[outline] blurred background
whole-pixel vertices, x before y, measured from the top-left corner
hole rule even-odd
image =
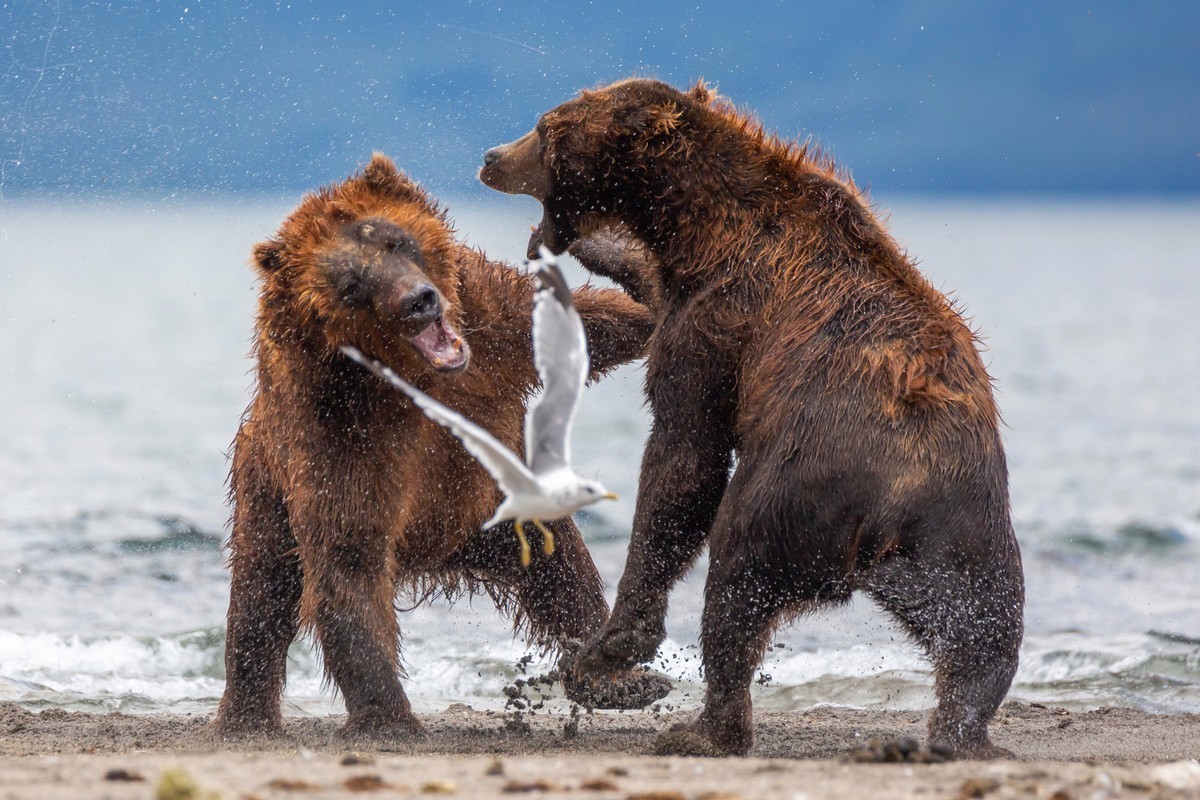
[[[256,287],[247,260],[252,244],[271,234],[305,191],[343,178],[382,150],[444,202],[465,241],[518,264],[537,204],[488,192],[475,178],[483,150],[526,132],[541,113],[585,88],[638,73],[685,86],[702,77],[781,136],[816,141],[857,178],[931,282],[954,296],[983,336],[1005,418],[1014,514],[1029,580],[1028,637],[1012,697],[1083,708],[1114,703],[1163,712],[1200,711],[1200,122],[1200,6],[1193,2],[968,4],[945,2],[802,4],[780,2],[616,4],[307,2],[244,4],[221,2],[0,2],[0,698],[33,707],[212,712],[221,690],[227,576],[224,566],[226,452],[251,389],[249,350]],[[755,688],[758,704],[786,709],[822,704],[922,708],[931,705],[929,665],[869,603],[858,601],[782,629]],[[403,615],[413,704],[427,712],[457,701],[495,708],[526,643],[513,639],[484,598]],[[590,388],[576,434],[579,465],[623,497],[578,519],[610,588],[621,574],[646,423],[636,365]],[[704,564],[675,592],[662,668],[680,682],[672,703],[697,704],[696,638]],[[293,648],[288,700],[290,713],[330,713],[338,703],[320,684],[320,663],[304,641]]]
[[[929,193],[1192,193],[1200,191],[1200,5],[1185,0],[1148,3],[1019,1],[1000,4],[933,2],[806,4],[757,0],[736,3],[378,2],[47,2],[0,3],[3,190],[6,195],[50,192],[81,197],[133,192],[151,195],[298,192],[331,180],[360,164],[373,148],[388,152],[440,195],[482,194],[474,179],[481,152],[526,131],[543,111],[585,88],[638,73],[686,86],[702,76],[786,137],[815,138],[877,190]]]

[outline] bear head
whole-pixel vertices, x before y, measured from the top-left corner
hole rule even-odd
[[[363,171],[343,182],[308,195],[282,225],[276,236],[254,247],[254,260],[263,281],[260,315],[268,337],[315,337],[334,355],[340,345],[351,345],[405,373],[429,367],[441,372],[462,370],[469,361],[469,348],[457,331],[461,323],[457,291],[459,266],[453,232],[442,211],[386,157],[377,153]]]
[[[651,175],[647,169],[655,160],[687,156],[686,140],[681,135],[685,128],[700,126],[716,96],[702,81],[686,93],[657,80],[632,78],[595,90],[585,90],[579,96],[543,114],[534,129],[518,140],[488,150],[479,177],[486,186],[506,193],[530,195],[543,203],[543,219],[531,240],[531,252],[540,239],[556,254],[565,251],[573,242],[597,230],[620,222],[625,205],[634,201],[628,187],[643,187]],[[677,187],[657,187],[665,193]]]

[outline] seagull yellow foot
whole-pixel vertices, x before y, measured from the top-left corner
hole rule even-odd
[[[555,549],[555,541],[553,532],[546,527],[539,519],[533,519],[532,521],[535,525],[543,534],[543,550],[546,555],[552,555]]]
[[[528,567],[531,561],[531,550],[527,539],[524,533],[521,521],[515,521],[515,527],[520,546],[520,558],[522,566]]]

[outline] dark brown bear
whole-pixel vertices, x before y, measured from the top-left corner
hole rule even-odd
[[[457,242],[443,212],[385,157],[377,155],[359,176],[307,196],[275,236],[253,250],[262,286],[256,326],[257,389],[235,441],[232,468],[231,596],[226,649],[226,687],[215,725],[218,733],[279,732],[287,650],[302,624],[314,630],[329,675],[345,698],[348,732],[396,736],[420,730],[400,683],[399,632],[393,605],[398,588],[483,589],[545,646],[593,636],[609,615],[600,580],[577,529],[569,518],[550,523],[558,548],[523,569],[512,524],[479,530],[503,498],[495,483],[449,432],[429,420],[402,394],[342,355],[337,347],[352,344],[487,429],[519,453],[525,407],[537,381],[531,350],[532,279]],[[642,355],[653,322],[646,310],[619,291],[584,288],[573,293],[589,336],[593,376]],[[632,672],[587,700],[599,706],[642,704],[665,694],[664,679]],[[577,697],[586,687],[571,682],[567,693]]]
[[[581,655],[580,670],[603,673],[650,659],[663,637],[668,591],[707,542],[711,552],[701,636],[708,697],[693,732],[723,752],[744,753],[753,743],[749,684],[775,625],[824,604],[843,602],[860,589],[898,618],[934,661],[938,705],[929,722],[929,738],[965,756],[982,757],[1002,752],[988,741],[987,725],[1012,682],[1022,637],[1023,574],[1009,513],[1007,471],[990,383],[974,336],[952,304],[920,275],[850,180],[808,149],[782,142],[700,85],[685,94],[655,80],[634,79],[589,92],[546,113],[527,137],[488,152],[480,178],[492,188],[537,196],[545,210],[540,237],[557,252],[601,227],[625,228],[645,244],[655,274],[657,327],[649,345],[647,391],[655,422],[645,452],[629,556],[611,618]]]

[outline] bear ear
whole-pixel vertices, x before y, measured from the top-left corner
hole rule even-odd
[[[283,264],[282,250],[284,245],[275,239],[253,245],[253,257],[255,265],[264,273],[270,273],[279,269]]]
[[[674,102],[668,101],[644,109],[637,120],[640,127],[652,136],[666,134],[672,132],[682,125],[683,109]]]
[[[364,180],[370,185],[383,191],[393,191],[400,181],[400,175],[393,161],[381,152],[374,152],[371,160],[362,173]]]
[[[701,78],[697,82],[693,88],[688,92],[688,96],[706,105],[711,104],[718,96],[715,88],[711,87]]]
[[[428,204],[428,200],[417,186],[398,169],[390,158],[379,152],[375,152],[371,160],[361,173],[362,180],[374,191],[408,202],[419,202]]]

